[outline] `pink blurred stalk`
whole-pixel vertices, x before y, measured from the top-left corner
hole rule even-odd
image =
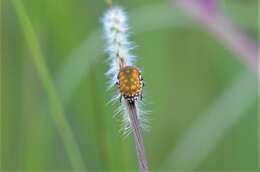
[[[135,141],[137,154],[139,165],[140,172],[148,172],[148,168],[147,163],[145,156],[144,149],[143,139],[142,138],[140,126],[137,112],[135,102],[127,102],[128,109],[129,113],[130,121],[131,119],[131,124],[134,130]]]
[[[218,0],[176,0],[172,2],[174,2],[186,13],[190,15],[194,20],[196,20],[206,27],[211,33],[234,53],[243,63],[247,64],[249,68],[256,72],[257,69],[257,61],[258,63],[257,54],[257,45],[256,41],[249,37],[246,33],[241,31],[230,19],[223,14],[222,9],[218,5]]]

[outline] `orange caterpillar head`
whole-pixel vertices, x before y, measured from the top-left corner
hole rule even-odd
[[[121,68],[118,74],[118,85],[121,95],[122,96],[127,100],[132,102],[133,101],[138,100],[136,99],[140,96],[142,100],[142,94],[143,80],[141,74],[141,73],[138,68],[131,66],[125,66]]]

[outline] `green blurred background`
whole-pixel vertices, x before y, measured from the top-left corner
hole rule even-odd
[[[121,125],[120,118],[112,118],[118,105],[107,104],[113,95],[114,91],[107,91],[107,79],[104,74],[108,68],[102,36],[101,17],[107,8],[103,0],[23,0],[15,8],[15,1],[1,0],[1,7],[1,148],[1,171],[61,171],[84,170],[80,162],[84,164],[86,171],[132,171],[138,169],[133,136],[123,137],[119,132]],[[146,84],[144,94],[145,110],[150,111],[151,127],[150,132],[144,132],[144,141],[149,168],[153,171],[195,170],[200,171],[257,171],[257,84],[256,75],[237,59],[222,43],[218,41],[201,26],[194,22],[169,1],[151,0],[113,0],[117,4],[123,6],[129,14],[131,38],[138,46],[133,52],[138,56],[138,65],[142,68]],[[257,28],[257,0],[222,0],[222,4],[226,14],[240,27],[256,40],[259,36]],[[31,25],[36,35],[30,31]],[[46,65],[39,58],[45,59]]]

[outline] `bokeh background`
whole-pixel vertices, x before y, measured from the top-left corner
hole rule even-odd
[[[114,91],[107,91],[107,79],[104,74],[108,68],[102,35],[101,18],[107,7],[103,0],[1,0],[1,7],[1,153],[1,171],[71,171],[75,170],[96,171],[132,171],[138,169],[133,136],[123,137],[119,132],[121,125],[120,118],[113,118],[117,105],[107,104],[113,95]],[[138,45],[132,52],[138,56],[138,66],[142,67],[145,80],[144,101],[151,120],[151,129],[147,132],[143,132],[146,154],[151,171],[256,171],[258,162],[257,155],[257,80],[256,73],[237,58],[237,56],[203,26],[195,21],[173,2],[160,0],[114,0],[115,4],[122,5],[128,13],[131,32],[130,39]],[[259,36],[257,25],[258,0],[220,0],[222,11],[234,24],[256,41]]]

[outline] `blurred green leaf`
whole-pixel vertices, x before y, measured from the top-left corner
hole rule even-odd
[[[250,72],[244,72],[237,80],[232,83],[230,87],[226,89],[224,93],[220,96],[216,100],[206,113],[191,126],[182,137],[178,142],[161,167],[160,170],[178,170],[192,170],[197,168],[200,164],[216,146],[225,136],[235,124],[239,122],[244,115],[246,115],[246,111],[254,104],[257,99],[256,90],[256,76]]]
[[[42,81],[48,95],[49,101],[49,105],[51,109],[54,121],[63,140],[64,145],[66,149],[70,160],[71,160],[71,164],[74,169],[85,169],[83,161],[81,158],[80,152],[76,142],[74,138],[70,127],[66,119],[60,102],[53,84],[47,67],[40,49],[37,38],[33,29],[33,27],[26,13],[24,6],[20,0],[12,0],[15,9],[21,25],[26,40],[30,49],[32,56],[34,62],[40,77]]]

